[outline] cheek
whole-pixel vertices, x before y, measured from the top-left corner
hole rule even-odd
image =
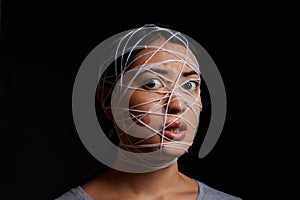
[[[201,104],[201,100],[198,101],[193,103],[195,105],[190,106],[186,112],[185,111],[184,118],[189,121],[189,123],[196,127],[198,125],[201,111],[201,107],[199,106],[203,106]],[[191,101],[190,103],[192,103]]]
[[[130,98],[129,103],[130,113],[137,117],[138,118],[144,123],[148,125],[151,123],[151,116],[149,113],[150,110],[159,103],[159,101],[162,96],[162,95],[155,93],[146,92],[142,91],[135,91]],[[155,110],[154,112],[159,112],[159,110]],[[143,124],[139,123],[137,124],[141,125]],[[136,119],[132,119],[135,121],[136,121]]]
[[[195,102],[191,100],[190,104],[191,103],[194,104],[190,107],[194,110],[195,110],[198,115],[199,115],[202,109],[202,104],[201,97],[198,97],[196,101],[197,102]]]

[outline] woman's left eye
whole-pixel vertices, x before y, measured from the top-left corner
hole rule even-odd
[[[162,85],[162,84],[160,80],[153,78],[148,80],[147,80],[144,85],[144,87],[146,87],[148,89],[157,89],[163,86]]]
[[[189,81],[185,83],[182,85],[182,89],[183,87],[184,89],[189,91],[193,90],[197,90],[195,89],[198,87],[199,83],[195,81]]]

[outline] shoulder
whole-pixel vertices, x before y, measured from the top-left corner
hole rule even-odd
[[[66,192],[60,196],[54,199],[55,200],[94,200],[79,186],[74,188],[73,188]]]
[[[241,198],[221,191],[213,188],[201,182],[197,181],[199,185],[200,192],[199,194],[199,198],[196,200],[241,200]]]

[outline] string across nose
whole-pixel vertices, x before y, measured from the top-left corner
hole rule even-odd
[[[169,101],[167,105],[165,106],[167,107],[166,110],[167,114],[178,115],[179,115],[185,111],[186,109],[185,103],[183,101],[178,95],[174,94],[170,94],[170,97],[168,101]]]

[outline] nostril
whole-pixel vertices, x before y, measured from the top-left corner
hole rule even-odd
[[[171,114],[176,114],[181,113],[184,111],[182,109],[172,108],[170,109],[168,109],[168,113]]]
[[[170,100],[169,104],[167,106],[167,113],[172,114],[178,114],[184,112],[183,102],[177,97],[174,95],[173,95]]]

